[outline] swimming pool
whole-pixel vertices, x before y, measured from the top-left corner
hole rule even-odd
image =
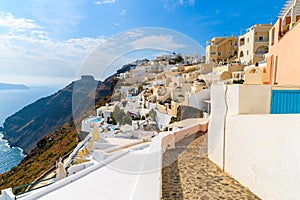
[[[99,123],[104,119],[100,118],[95,118],[88,121],[92,122]]]

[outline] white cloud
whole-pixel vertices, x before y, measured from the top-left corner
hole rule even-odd
[[[124,9],[120,12],[120,15],[125,15],[127,11]]]
[[[34,22],[34,21],[30,19],[20,18],[15,18],[11,13],[2,11],[0,13],[0,26],[6,28],[7,28],[10,30],[21,32],[27,30],[39,28]]]
[[[205,54],[205,50],[199,46],[197,42],[186,36],[178,32],[167,29],[155,28],[143,28],[126,32],[113,36],[100,45],[96,50],[91,53],[82,66],[79,74],[91,74],[102,79],[114,73],[123,65],[131,61],[144,58],[149,58],[158,53],[158,52],[163,53],[179,52],[184,54],[189,53],[189,54],[200,53]]]
[[[136,40],[132,42],[131,43],[134,49],[138,49],[142,48],[147,49],[145,48],[154,49],[169,50],[174,51],[178,50],[178,49],[186,47],[185,45],[178,43],[173,40],[173,36],[169,35],[154,35],[150,36],[143,37],[140,39]]]
[[[32,15],[40,21],[47,29],[52,34],[57,36],[64,35],[69,32],[73,32],[80,23],[84,18],[82,14],[83,5],[85,0],[42,0],[44,1],[38,0],[33,0],[32,7],[28,8]]]
[[[97,1],[93,3],[99,5],[104,4],[112,4],[116,2],[116,0],[104,0],[102,1]]]
[[[144,31],[140,30],[131,30],[133,31],[128,31],[122,34],[123,39],[127,40],[128,39],[133,38],[140,37],[144,35]]]
[[[43,77],[47,80],[54,80],[47,83],[50,85],[56,83],[57,77],[64,77],[59,80],[73,80],[75,77],[84,59],[102,43],[106,40],[104,37],[90,38],[91,37],[77,38],[73,38],[61,41],[55,40],[51,38],[51,34],[45,31],[43,27],[37,24],[32,19],[17,18],[10,13],[0,12],[0,47],[1,51],[0,58],[0,63],[1,69],[0,80],[6,80],[8,76],[12,79],[10,82],[15,80],[16,82],[20,80],[25,81],[24,83],[30,85],[38,83],[32,80],[39,80]]]

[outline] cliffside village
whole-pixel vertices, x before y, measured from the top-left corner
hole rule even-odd
[[[153,60],[139,60],[124,66],[125,70],[117,74],[117,81],[111,103],[99,108],[94,115],[83,120],[81,133],[83,140],[65,162],[54,184],[28,193],[17,199],[93,199],[101,194],[101,199],[162,199],[162,157],[165,152],[174,148],[178,142],[194,134],[207,132],[207,157],[222,170],[246,187],[258,197],[264,199],[296,199],[300,196],[299,185],[300,173],[299,169],[300,157],[299,151],[300,83],[299,75],[300,51],[300,4],[298,0],[288,0],[279,15],[278,21],[274,24],[255,24],[239,36],[215,37],[208,41],[206,47],[206,55],[185,55],[175,54],[158,56]],[[11,190],[2,190],[2,199],[14,199]]]

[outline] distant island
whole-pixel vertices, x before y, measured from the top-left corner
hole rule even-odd
[[[29,87],[25,85],[21,84],[12,84],[4,83],[0,83],[0,90],[16,90],[29,89]]]

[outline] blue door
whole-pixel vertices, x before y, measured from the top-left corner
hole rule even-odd
[[[300,90],[273,90],[272,93],[271,113],[272,114],[293,114],[300,113]]]

